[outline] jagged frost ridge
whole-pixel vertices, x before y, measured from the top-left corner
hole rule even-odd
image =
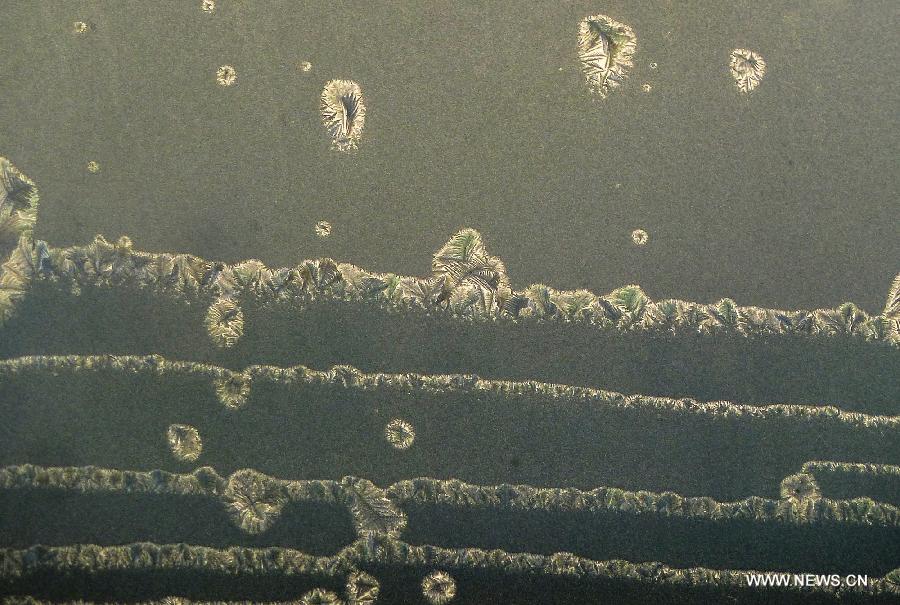
[[[900,273],[894,279],[891,284],[882,317],[888,322],[887,331],[887,337],[895,342],[900,340]]]
[[[710,589],[729,591],[746,587],[746,574],[762,572],[751,570],[692,568],[674,568],[659,562],[634,563],[622,560],[595,561],[567,553],[543,555],[471,548],[449,549],[432,546],[414,546],[392,538],[372,534],[356,542],[334,557],[315,557],[290,549],[275,547],[262,549],[246,548],[214,549],[183,544],[161,545],[142,543],[114,546],[81,545],[77,546],[36,546],[26,549],[0,549],[0,579],[11,580],[39,573],[71,573],[76,571],[95,573],[111,570],[145,571],[175,569],[222,573],[280,576],[309,575],[319,577],[347,576],[356,572],[356,566],[384,565],[403,566],[414,569],[485,570],[517,576],[543,576],[590,582],[603,581],[623,581],[656,586]],[[867,585],[834,587],[827,583],[780,589],[806,594],[900,596],[900,568],[878,578],[871,578]]]
[[[81,492],[138,493],[203,496],[222,500],[229,507],[233,499],[232,483],[246,484],[248,472],[255,483],[262,483],[274,492],[282,507],[286,501],[313,501],[346,506],[352,515],[359,539],[373,534],[399,537],[406,524],[406,516],[401,507],[406,503],[451,505],[466,508],[495,508],[503,510],[541,510],[551,512],[600,512],[703,519],[726,522],[740,520],[762,523],[778,522],[795,524],[830,523],[900,527],[900,509],[893,505],[876,502],[869,498],[834,500],[815,496],[799,498],[787,495],[778,501],[754,496],[731,502],[720,502],[708,497],[688,497],[670,492],[629,491],[611,487],[601,487],[588,491],[571,488],[544,488],[520,485],[479,486],[458,481],[423,478],[399,481],[383,489],[364,479],[348,476],[339,481],[281,480],[247,469],[235,472],[227,481],[207,466],[189,474],[177,474],[160,471],[141,472],[89,467],[43,467],[25,464],[0,468],[0,489],[51,489]]]
[[[468,508],[494,508],[502,510],[535,510],[558,512],[614,513],[702,519],[726,522],[741,520],[762,523],[774,522],[795,524],[830,523],[900,527],[900,510],[893,505],[876,502],[869,498],[858,498],[851,500],[834,500],[822,498],[817,494],[799,498],[786,496],[778,501],[754,496],[731,502],[720,502],[708,497],[687,497],[670,492],[631,491],[602,486],[588,492],[572,488],[541,488],[523,485],[478,486],[455,480],[421,478],[398,482],[387,488],[388,495],[398,503],[437,504]]]
[[[328,577],[343,575],[353,571],[353,565],[345,556],[317,557],[291,549],[278,547],[262,548],[232,547],[221,549],[183,544],[134,543],[125,545],[103,546],[89,544],[65,546],[35,546],[20,550],[6,548],[0,549],[0,579],[13,579],[29,574],[44,572],[71,573],[77,571],[92,573],[123,570],[129,571],[179,569],[222,573],[231,575],[246,574],[310,575]]]
[[[178,474],[160,470],[146,471],[125,471],[91,466],[81,467],[47,467],[25,464],[0,468],[0,489],[50,489],[83,492],[154,494],[178,496],[200,496],[219,499],[241,529],[252,534],[261,533],[275,523],[288,502],[312,501],[345,506],[351,515],[358,534],[379,533],[398,536],[406,524],[406,516],[386,495],[386,491],[365,479],[346,477],[339,481],[319,480],[280,480],[251,469],[237,470],[226,480],[210,467],[202,467],[189,474]]]
[[[894,504],[900,503],[900,466],[888,464],[868,463],[857,463],[817,460],[807,462],[802,465],[801,473],[808,474],[816,480],[840,476],[858,479],[862,478],[871,482],[877,482],[878,493],[886,495],[887,500]]]
[[[258,304],[288,302],[299,305],[312,300],[373,302],[398,312],[424,310],[472,320],[549,321],[576,322],[602,329],[656,333],[685,332],[750,336],[792,335],[857,337],[865,340],[900,343],[895,320],[891,315],[871,316],[849,301],[834,309],[786,310],[739,306],[727,297],[711,305],[671,299],[653,301],[636,285],[628,285],[601,296],[583,290],[560,291],[538,283],[518,292],[510,289],[505,266],[499,258],[487,254],[481,236],[473,229],[463,229],[433,256],[433,275],[423,278],[369,272],[357,266],[328,259],[307,260],[292,268],[271,269],[255,259],[230,266],[187,255],[158,254],[133,251],[130,244],[110,244],[100,235],[87,247],[49,248],[41,261],[41,278],[66,284],[77,291],[84,286],[135,286],[213,304],[216,300],[229,300],[238,308],[245,299]]]
[[[829,461],[808,461],[802,467],[802,471],[806,473],[815,474],[818,472],[852,474],[900,478],[900,466],[887,464],[865,463],[856,463]]]
[[[34,242],[33,237],[33,228],[36,221],[39,197],[35,184],[17,169],[5,157],[0,157],[0,327],[14,314],[16,304],[22,299],[29,287],[36,270],[46,258],[47,248],[44,242]]]
[[[503,397],[523,396],[541,396],[550,402],[577,403],[626,409],[644,409],[678,415],[686,414],[755,420],[774,420],[785,418],[870,429],[900,430],[900,416],[874,415],[844,411],[834,406],[787,404],[750,405],[725,401],[701,402],[693,399],[624,394],[600,389],[534,381],[491,380],[465,374],[443,375],[366,373],[347,365],[334,366],[329,370],[315,370],[302,365],[283,367],[264,365],[250,365],[242,373],[200,362],[170,360],[158,355],[139,356],[125,355],[78,355],[46,356],[38,355],[0,360],[0,377],[12,377],[23,371],[74,372],[113,370],[130,373],[145,372],[158,375],[171,374],[194,376],[210,380],[217,395],[226,407],[235,408],[245,404],[254,381],[267,381],[280,384],[338,384],[346,388],[365,390],[385,389],[406,392],[417,390],[436,393],[450,392],[485,393]]]
[[[231,574],[304,575],[331,577],[353,574],[356,565],[379,564],[398,565],[417,569],[486,570],[513,575],[548,576],[587,581],[626,581],[658,586],[731,590],[746,587],[746,575],[760,571],[701,568],[674,568],[658,562],[633,563],[622,560],[595,561],[567,553],[545,555],[476,549],[449,549],[432,546],[413,546],[395,539],[373,536],[356,542],[334,557],[313,557],[291,549],[276,547],[262,549],[244,548],[217,549],[180,544],[162,545],[143,543],[114,546],[81,545],[77,546],[36,546],[26,549],[0,549],[0,579],[15,579],[42,572],[70,573],[76,571],[94,573],[110,570],[139,570],[184,569]],[[900,568],[880,578],[870,578],[868,585],[836,588],[827,583],[784,590],[813,594],[900,595]]]
[[[388,538],[373,538],[369,540],[360,540],[351,547],[351,557],[359,564],[388,564],[402,561],[404,565],[420,568],[459,570],[488,569],[516,575],[565,577],[572,580],[593,581],[624,581],[657,586],[716,589],[724,591],[747,588],[747,574],[763,572],[750,570],[714,569],[700,567],[686,568],[674,568],[659,562],[634,563],[622,560],[595,561],[568,553],[545,555],[522,553],[511,553],[501,550],[486,550],[474,548],[450,549],[428,545],[416,546]],[[896,570],[881,578],[871,578],[867,586],[844,587],[836,588],[824,583],[802,587],[784,588],[785,592],[841,594],[845,593],[873,595],[900,595],[900,570]]]
[[[145,600],[137,602],[104,600],[100,601],[86,601],[82,600],[72,601],[61,601],[47,600],[31,597],[15,596],[17,597],[7,597],[0,601],[3,605],[303,605],[301,600],[283,601],[248,601],[244,600],[212,601],[194,600],[178,596],[169,596],[158,599]]]

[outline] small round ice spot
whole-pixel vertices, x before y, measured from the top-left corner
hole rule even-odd
[[[350,603],[357,605],[372,605],[377,601],[380,591],[380,584],[374,577],[364,572],[355,571],[349,575],[346,585],[346,593],[349,598]]]
[[[246,374],[237,372],[228,371],[213,380],[213,386],[218,400],[226,407],[230,409],[237,409],[241,407],[246,403],[250,393],[251,385],[251,380]]]
[[[73,24],[73,28],[74,32],[78,34],[82,34],[88,32],[90,28],[89,23],[82,21],[75,21]]]
[[[219,348],[229,348],[234,346],[243,335],[244,325],[243,313],[238,305],[229,298],[218,298],[208,309],[204,323],[210,338]]]
[[[799,502],[820,498],[821,492],[817,483],[814,477],[807,473],[798,473],[787,477],[782,481],[780,489],[781,498]]]
[[[642,88],[643,92],[648,93],[652,91],[652,85],[648,83],[643,83]]]
[[[264,532],[277,520],[287,499],[283,488],[277,481],[249,468],[234,472],[229,478],[222,496],[229,513],[235,523],[244,531],[251,534],[259,534]]]
[[[224,65],[219,67],[216,73],[216,79],[219,85],[224,86],[232,86],[236,81],[236,71],[234,67],[230,65]]]
[[[332,141],[332,147],[337,150],[344,151],[349,151],[357,148],[360,139],[364,128],[366,117],[366,106],[360,86],[355,81],[335,79],[330,81],[325,85],[321,97],[320,110],[324,126]]]
[[[315,226],[315,232],[318,237],[323,238],[327,238],[331,234],[332,228],[331,224],[326,221],[318,221]]]
[[[754,51],[745,49],[734,49],[731,54],[730,61],[730,68],[731,74],[739,91],[743,93],[750,93],[757,87],[765,75],[767,66],[765,60],[759,54]]]
[[[89,161],[86,166],[89,173],[95,174],[100,172],[101,168],[99,163],[95,161]]]
[[[167,430],[167,438],[170,449],[174,457],[181,461],[195,461],[200,455],[202,451],[202,443],[198,430],[192,426],[180,424],[171,424]]]
[[[637,229],[632,232],[631,237],[634,244],[638,246],[642,246],[646,245],[649,239],[649,235],[645,230],[641,229]]]
[[[423,596],[433,605],[443,605],[453,600],[456,595],[457,589],[455,580],[446,571],[436,571],[427,575],[422,582],[422,588]]]
[[[201,5],[201,9],[203,12],[210,13],[214,12],[216,5],[215,0],[202,0]]]
[[[385,438],[395,449],[402,450],[410,449],[415,439],[415,431],[411,424],[399,418],[395,418],[388,423],[385,429]]]
[[[307,61],[302,61],[298,63],[298,69],[300,72],[307,73],[311,71],[313,66],[311,62]]]
[[[590,88],[602,98],[605,98],[610,91],[621,84],[627,78],[629,69],[633,66],[632,59],[636,49],[636,36],[630,27],[607,16],[599,14],[583,18],[578,27],[578,56],[582,71]]]

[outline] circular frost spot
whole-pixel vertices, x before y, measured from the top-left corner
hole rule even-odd
[[[731,54],[729,63],[731,74],[739,91],[743,93],[751,93],[759,84],[766,73],[767,65],[763,57],[754,51],[746,49],[734,49]]]
[[[337,79],[327,82],[321,94],[320,113],[326,130],[332,141],[332,148],[346,152],[357,148],[360,139],[364,128],[366,117],[366,105],[360,86],[354,81]]]
[[[234,346],[243,334],[244,322],[243,314],[239,306],[229,298],[219,298],[208,308],[204,324],[211,340],[220,348],[229,348]]]
[[[216,73],[216,79],[219,85],[224,86],[232,86],[236,81],[236,69],[230,65],[224,65],[219,67]]]
[[[332,228],[331,224],[326,221],[318,221],[315,226],[315,234],[321,238],[327,238],[331,234]]]
[[[409,423],[399,418],[395,418],[388,423],[385,429],[385,438],[395,449],[402,450],[410,449],[415,439],[415,432],[413,426]]]
[[[370,605],[376,602],[380,591],[380,585],[376,578],[364,572],[357,571],[350,574],[347,581],[346,588],[346,593],[350,603],[358,605]]]
[[[258,534],[267,530],[279,516],[287,499],[281,485],[275,480],[251,469],[244,469],[235,472],[228,480],[223,497],[232,520],[244,531],[251,534]]]
[[[455,597],[457,589],[454,579],[445,571],[436,571],[427,575],[422,582],[422,592],[426,599],[433,605],[442,605],[448,603]]]
[[[250,379],[246,374],[235,372],[228,371],[223,375],[213,380],[213,384],[216,395],[220,402],[226,407],[232,409],[237,409],[241,407],[245,404],[250,393],[251,383]]]
[[[819,498],[821,494],[819,487],[815,479],[811,474],[805,473],[799,473],[786,477],[782,482],[780,488],[781,498],[796,501],[802,501]]]
[[[179,424],[171,424],[167,430],[167,438],[170,449],[175,458],[182,461],[195,461],[200,455],[202,451],[202,442],[198,431],[194,426]]]

